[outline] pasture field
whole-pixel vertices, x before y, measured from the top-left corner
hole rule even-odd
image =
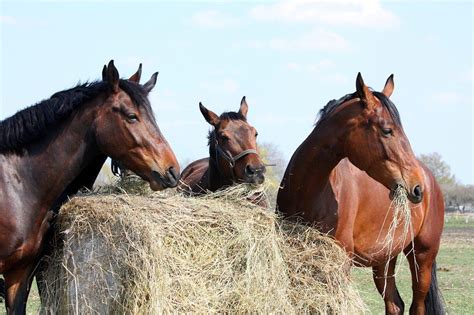
[[[439,285],[444,298],[448,314],[474,314],[474,215],[451,215],[445,216],[445,224],[440,251],[437,257],[437,273]],[[371,268],[354,268],[352,273],[354,281],[365,303],[373,314],[384,314],[384,306],[382,298],[378,293],[373,282],[372,277]],[[405,303],[405,313],[407,313],[411,302],[411,278],[407,260],[403,257],[399,257],[398,261],[399,265],[399,269],[397,275],[397,286],[402,297]]]
[[[441,248],[437,259],[438,279],[449,314],[474,314],[474,215],[447,215],[445,221],[445,225]],[[384,314],[384,309],[383,301],[376,290],[372,280],[371,268],[354,268],[352,273],[354,282],[359,290],[362,297],[372,314]],[[410,275],[407,261],[403,258],[399,258],[400,267],[397,278],[397,285],[404,301],[407,313],[411,299],[411,288]],[[28,307],[28,314],[38,314],[40,303],[35,283],[34,283],[30,297]],[[4,305],[1,304],[0,314],[4,314]]]

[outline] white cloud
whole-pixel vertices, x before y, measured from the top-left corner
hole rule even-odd
[[[292,23],[299,23],[303,22],[310,23],[319,23],[332,25],[370,27],[374,26],[379,28],[392,27],[399,24],[399,18],[393,13],[382,7],[380,1],[376,0],[286,0],[275,4],[267,5],[259,5],[251,9],[250,16],[257,20],[264,21],[272,21]]]
[[[422,38],[423,41],[428,44],[432,44],[440,42],[440,37],[435,34],[428,34],[423,37]]]
[[[250,41],[249,45],[254,48],[258,48],[271,49],[283,51],[326,51],[330,52],[339,51],[350,49],[350,44],[345,38],[338,34],[330,31],[318,28],[307,33],[295,38],[285,38],[281,37],[263,41],[263,40]]]
[[[459,93],[450,91],[445,91],[447,92],[441,92],[435,93],[432,97],[433,100],[443,105],[450,105],[462,103],[467,103],[469,100],[469,98]]]
[[[294,71],[299,71],[303,68],[302,65],[296,62],[288,62],[286,66],[287,69]]]
[[[224,28],[229,27],[236,26],[240,24],[238,19],[232,16],[217,10],[207,10],[205,11],[201,11],[194,14],[191,18],[191,24],[201,27],[214,28]]]
[[[228,78],[224,78],[223,80],[210,82],[211,81],[204,81],[200,83],[200,87],[205,90],[215,92],[220,92],[231,93],[235,92],[239,89],[239,85],[235,80]]]
[[[346,84],[350,82],[350,80],[347,75],[339,73],[333,73],[326,76],[325,77],[326,80],[339,84]],[[355,83],[355,79],[354,77],[354,81]]]
[[[141,62],[143,66],[143,71],[142,75],[141,82],[142,83],[146,82],[154,72],[159,71],[159,69],[152,69],[155,65],[155,60],[159,58],[153,58],[146,56],[133,56],[127,55],[129,56],[125,56],[115,59],[116,65],[123,65],[128,68],[132,69],[132,71],[136,71]],[[132,74],[136,72],[131,72],[128,76],[132,75]],[[127,74],[125,74],[122,76],[127,77]],[[147,78],[146,74],[150,74]]]
[[[461,75],[461,79],[462,81],[466,80],[470,82],[474,81],[473,80],[473,72],[472,67],[471,69],[464,71]]]
[[[305,71],[313,73],[320,73],[326,70],[330,69],[334,67],[334,63],[332,60],[328,59],[323,59],[316,63],[305,64],[301,64],[296,62],[291,62],[287,63],[286,68],[293,71]]]
[[[254,118],[256,126],[257,125],[280,125],[289,126],[287,125],[293,123],[300,124],[311,123],[307,116],[295,116],[281,115],[273,113],[267,113],[263,116],[261,116]]]
[[[16,25],[17,23],[17,19],[11,16],[0,16],[0,24],[12,25]]]
[[[286,64],[286,68],[291,71],[298,72],[307,72],[315,75],[315,77],[321,80],[331,82],[338,84],[346,84],[350,82],[350,80],[348,76],[342,73],[334,72],[335,65],[333,61],[328,59],[323,59],[317,63],[306,64],[302,64],[295,62],[290,62]]]

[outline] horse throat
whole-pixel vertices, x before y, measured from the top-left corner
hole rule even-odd
[[[317,126],[313,131],[299,147],[293,156],[286,170],[277,198],[278,210],[288,217],[301,217],[310,222],[328,222],[327,226],[320,227],[324,231],[329,232],[337,220],[337,202],[335,197],[336,193],[333,189],[331,182],[331,178],[332,172],[338,163],[343,159],[342,150],[342,144],[338,139],[342,139],[342,131],[332,128],[330,129],[323,126]]]
[[[221,170],[218,164],[217,155],[210,154],[209,160],[208,175],[208,188],[212,191],[216,191],[222,188],[232,186],[234,183],[233,178],[222,174]]]

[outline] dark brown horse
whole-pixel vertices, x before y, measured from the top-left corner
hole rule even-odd
[[[356,83],[357,91],[338,100],[329,102],[321,111],[319,120],[312,132],[295,152],[286,170],[277,198],[277,208],[287,217],[300,218],[319,227],[322,231],[333,236],[351,256],[356,264],[373,267],[375,285],[380,293],[384,292],[385,309],[387,314],[402,314],[404,309],[404,304],[396,288],[394,271],[397,257],[403,250],[407,254],[412,274],[413,299],[410,309],[410,314],[443,313],[443,307],[438,294],[435,260],[439,248],[444,219],[444,205],[441,191],[432,174],[414,155],[402,127],[397,109],[389,99],[394,89],[393,76],[388,79],[382,93],[369,90],[359,74]],[[390,223],[385,220],[386,216],[393,217],[393,209],[389,210],[392,192],[399,187],[405,188],[410,204],[414,241],[401,233],[401,227],[397,228],[391,253],[379,240],[379,235],[386,235]],[[384,271],[387,263],[388,274]]]
[[[248,105],[244,96],[241,101],[239,112],[225,112],[219,116],[205,107],[200,102],[199,106],[202,114],[206,120],[213,128],[208,137],[209,151],[209,158],[205,158],[195,161],[186,167],[181,175],[181,180],[178,188],[183,191],[193,194],[204,194],[208,191],[215,191],[224,187],[230,186],[236,183],[243,183],[260,184],[264,182],[265,167],[257,151],[256,139],[258,135],[256,129],[247,122]]]
[[[143,87],[129,80],[119,80],[119,74],[112,61],[103,70],[103,81],[83,84],[71,89],[56,93],[51,98],[19,112],[0,123],[0,273],[4,275],[6,290],[6,305],[8,314],[24,314],[31,282],[45,243],[45,236],[49,229],[54,213],[65,200],[83,186],[91,187],[107,156],[118,160],[150,183],[151,189],[158,190],[176,186],[179,179],[179,166],[173,152],[158,128],[147,96],[156,83],[156,73]]]

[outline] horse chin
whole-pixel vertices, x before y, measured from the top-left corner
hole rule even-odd
[[[247,178],[243,181],[244,183],[257,186],[263,184],[265,179],[265,177],[263,176],[257,176],[255,177]]]
[[[150,188],[154,191],[161,191],[167,188],[164,184],[158,172],[152,172],[150,179],[149,177],[149,182]]]
[[[152,180],[149,181],[150,188],[154,191],[161,191],[165,189],[165,187],[163,187],[161,183],[157,182],[157,181],[152,179]]]
[[[260,185],[264,183],[265,179],[265,178],[263,175],[261,176],[256,177],[255,182],[256,185]]]

